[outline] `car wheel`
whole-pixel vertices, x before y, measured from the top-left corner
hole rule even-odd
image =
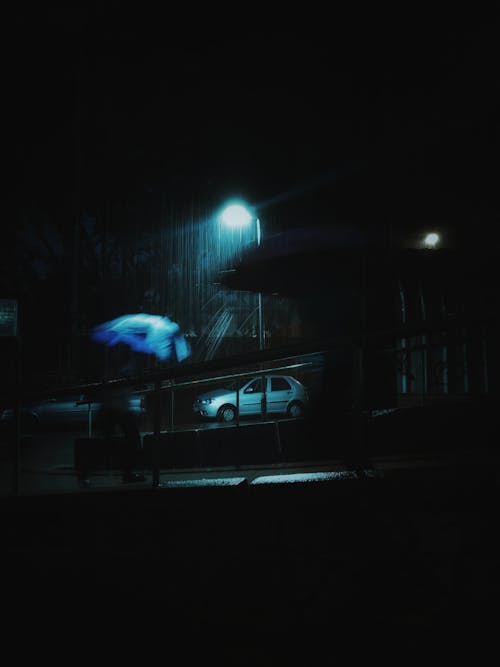
[[[222,406],[219,410],[218,415],[219,420],[225,422],[231,422],[235,420],[236,416],[236,408],[230,404]]]
[[[292,403],[288,406],[288,408],[287,412],[289,416],[295,418],[299,418],[303,416],[304,412],[304,409],[303,404],[297,401]]]

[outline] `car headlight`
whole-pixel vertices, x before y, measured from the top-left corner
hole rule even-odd
[[[210,404],[214,401],[213,400],[212,398],[208,398],[204,399],[199,399],[199,403],[204,404]]]

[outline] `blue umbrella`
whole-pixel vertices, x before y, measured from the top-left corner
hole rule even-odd
[[[190,346],[181,332],[179,325],[165,316],[160,316],[143,313],[123,315],[114,319],[95,326],[91,333],[91,339],[111,347],[121,343],[127,344],[134,351],[155,355],[161,362],[173,358],[180,362],[187,358],[191,353]]]

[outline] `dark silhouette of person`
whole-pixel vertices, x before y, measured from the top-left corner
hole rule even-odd
[[[100,390],[99,395],[101,405],[98,416],[98,425],[104,439],[110,441],[117,436],[121,436],[119,453],[122,465],[122,479],[123,483],[145,481],[145,475],[133,471],[137,461],[137,455],[140,451],[142,444],[141,437],[136,415],[131,411],[130,400],[133,394],[132,388],[126,384],[117,387],[107,384]]]
[[[119,377],[116,381],[105,382],[93,391],[93,400],[100,404],[96,420],[96,426],[102,438],[106,441],[107,446],[117,451],[122,470],[122,483],[146,481],[146,477],[142,474],[134,471],[142,445],[138,416],[133,411],[131,407],[131,399],[134,393],[133,387],[126,381],[135,374],[136,364],[129,350],[124,350],[127,354],[125,362],[115,366],[113,374]],[[80,477],[80,483],[85,486],[90,486],[87,471],[83,471]],[[121,361],[124,355],[119,355]]]

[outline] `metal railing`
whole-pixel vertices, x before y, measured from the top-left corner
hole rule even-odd
[[[413,326],[406,325],[378,331],[361,332],[355,335],[329,338],[279,350],[265,350],[227,359],[196,363],[185,363],[177,366],[145,372],[132,377],[119,377],[103,382],[88,382],[50,389],[34,390],[23,386],[14,392],[14,433],[12,456],[15,480],[19,479],[19,455],[21,428],[19,414],[21,406],[29,401],[50,396],[64,396],[70,393],[91,394],[105,385],[111,388],[132,387],[136,392],[153,395],[152,435],[158,437],[162,429],[161,410],[161,394],[166,391],[171,394],[170,411],[170,429],[175,428],[174,417],[175,393],[183,389],[199,387],[215,382],[269,372],[307,368],[321,362],[306,360],[309,355],[317,355],[319,360],[342,348],[353,356],[353,382],[355,398],[354,413],[361,417],[366,407],[364,389],[364,359],[367,346],[392,341],[392,345],[398,339],[438,332],[463,331],[464,325],[485,326],[496,325],[496,316],[478,321],[426,322]],[[93,428],[93,411],[89,400],[87,435],[92,438]],[[160,471],[158,467],[153,467],[153,486],[158,486]],[[17,480],[14,484],[14,494],[18,491],[19,485]]]

